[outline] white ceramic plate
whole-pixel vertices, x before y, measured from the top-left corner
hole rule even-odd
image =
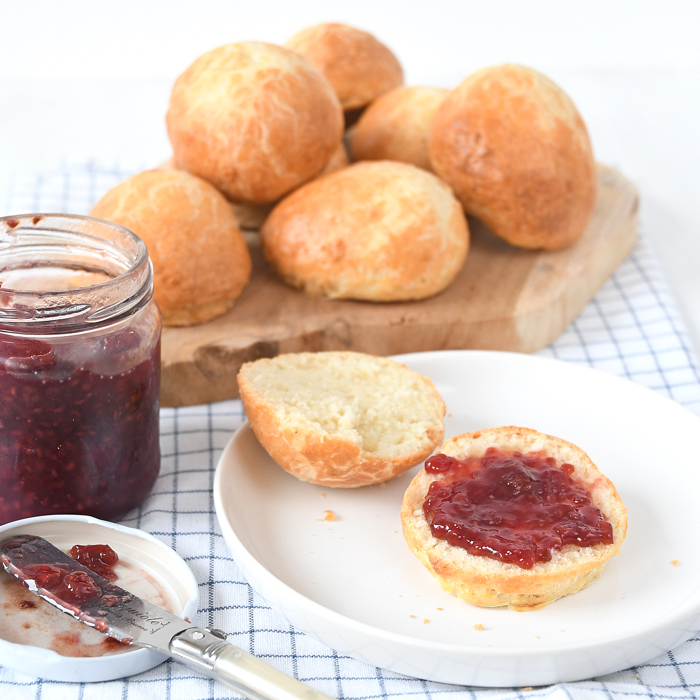
[[[700,490],[700,418],[675,403],[631,382],[580,366],[527,355],[482,351],[444,351],[400,356],[400,360],[433,380],[447,405],[446,436],[505,424],[530,427],[580,445],[615,484],[629,510],[629,530],[620,555],[609,563],[602,577],[588,589],[537,611],[525,612],[474,607],[444,592],[408,549],[402,537],[399,516],[402,495],[418,467],[386,484],[356,489],[330,489],[302,482],[280,469],[260,446],[247,423],[237,432],[223,453],[216,474],[214,493],[218,518],[227,544],[253,588],[292,624],[339,651],[369,663],[411,676],[450,683],[489,686],[539,685],[590,678],[639,664],[689,638],[700,626],[700,519],[696,517]],[[326,509],[338,515],[335,521],[323,520]]]

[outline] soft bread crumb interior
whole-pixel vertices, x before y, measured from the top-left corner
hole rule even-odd
[[[398,363],[383,359],[343,353],[336,356],[326,353],[322,355],[306,354],[278,358],[261,368],[252,367],[246,378],[250,385],[269,406],[280,423],[292,430],[313,430],[321,434],[345,439],[365,451],[380,456],[395,457],[415,450],[416,444],[424,442],[426,431],[442,419],[440,407],[422,377]]]

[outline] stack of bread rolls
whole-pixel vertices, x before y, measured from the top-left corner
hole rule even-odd
[[[300,31],[281,46],[251,40],[221,46],[197,58],[174,83],[166,120],[174,155],[167,167],[129,179],[103,197],[91,214],[128,226],[146,241],[155,267],[155,296],[163,308],[165,325],[195,324],[227,312],[247,284],[252,266],[239,229],[259,230],[262,249],[271,266],[287,284],[310,295],[378,302],[419,300],[442,292],[461,270],[469,249],[467,214],[480,218],[494,233],[516,247],[554,250],[575,242],[584,233],[596,200],[596,171],[586,127],[571,100],[550,80],[530,68],[508,65],[486,68],[468,77],[452,91],[439,87],[405,86],[402,66],[392,51],[371,33],[343,24],[326,22]],[[201,190],[217,204],[201,208],[185,191]],[[220,214],[225,203],[231,216]]]

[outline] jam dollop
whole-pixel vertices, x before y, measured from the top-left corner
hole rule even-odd
[[[472,554],[514,564],[524,569],[531,569],[536,563],[549,561],[554,552],[569,544],[585,547],[613,543],[613,528],[599,509],[591,503],[590,496],[585,487],[573,478],[574,466],[566,463],[558,465],[554,458],[535,452],[526,454],[489,447],[481,458],[462,460],[438,453],[425,462],[425,472],[444,476],[431,483],[423,507],[433,535]]]
[[[114,568],[118,562],[119,558],[115,551],[108,545],[80,545],[76,544],[71,549],[69,553],[71,557],[81,564],[95,573],[110,581],[116,581],[118,576]]]
[[[113,575],[110,582],[118,578],[113,568],[120,559],[111,547],[103,544],[74,546],[68,555],[58,550],[41,538],[30,535],[18,535],[2,542],[0,554],[0,565],[31,589],[46,592],[65,605],[86,604],[102,598],[116,598],[119,604],[132,599],[128,593],[99,578],[105,568],[111,569]]]

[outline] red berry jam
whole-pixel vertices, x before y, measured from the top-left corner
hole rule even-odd
[[[69,603],[80,603],[94,600],[102,594],[101,589],[85,571],[70,571],[65,565],[40,563],[38,564],[28,564],[22,568],[22,574],[28,580],[32,580],[36,588],[51,591],[59,600]],[[36,550],[30,546],[27,550],[29,556],[33,555]],[[108,546],[110,552],[115,553]]]
[[[82,571],[67,573],[61,580],[59,585],[51,588],[51,592],[60,600],[69,603],[82,603],[91,601],[101,596],[102,592],[100,588],[88,574]]]
[[[52,343],[0,333],[0,520],[0,524],[27,517],[60,513],[79,513],[115,521],[141,503],[152,489],[160,468],[159,433],[160,342],[145,347],[136,328],[127,328],[74,342],[67,339]]]
[[[28,565],[24,570],[27,576],[33,580],[38,588],[50,589],[59,584],[66,571],[54,565],[46,564],[35,564],[33,565]]]
[[[115,581],[118,577],[114,568],[119,560],[118,556],[114,550],[107,545],[74,545],[69,552],[70,556],[82,565],[106,579],[110,581]]]
[[[483,556],[529,569],[539,562],[549,561],[553,553],[569,543],[583,547],[613,543],[613,528],[601,511],[592,504],[586,488],[573,479],[574,466],[565,463],[558,466],[553,458],[537,453],[522,454],[490,447],[482,457],[463,461],[441,454],[429,458],[424,465],[427,473],[444,475],[443,479],[431,482],[423,507],[433,535],[474,555]]]

